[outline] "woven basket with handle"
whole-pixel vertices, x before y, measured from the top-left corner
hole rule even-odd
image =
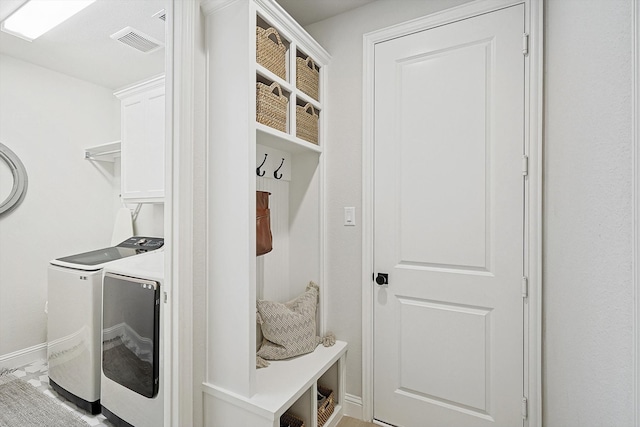
[[[309,102],[304,107],[297,105],[296,108],[296,136],[311,143],[318,144],[318,123],[319,117],[314,108]]]
[[[280,418],[280,425],[285,425],[291,427],[304,427],[304,423],[301,419],[289,412],[285,412]]]
[[[316,66],[314,61],[309,57],[306,58],[296,57],[296,86],[305,93],[316,100],[319,100],[319,71]]]
[[[284,80],[286,79],[286,54],[287,48],[283,43],[276,29],[272,27],[266,29],[256,26],[256,58],[257,62]]]
[[[282,93],[282,89],[278,83],[274,82],[269,86],[259,82],[257,83],[256,108],[256,121],[283,132],[286,132],[288,98]]]
[[[326,400],[318,407],[317,413],[317,423],[318,427],[322,427],[327,421],[330,417],[334,411],[335,405],[335,395],[333,391],[318,385],[318,390],[322,395],[327,396]]]

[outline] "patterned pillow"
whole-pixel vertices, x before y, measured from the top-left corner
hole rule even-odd
[[[311,281],[304,293],[293,300],[283,303],[261,300],[257,300],[258,321],[261,325],[263,336],[262,344],[257,353],[258,357],[269,360],[281,360],[314,351],[319,341],[316,335],[316,309],[318,301],[319,290],[317,285]]]

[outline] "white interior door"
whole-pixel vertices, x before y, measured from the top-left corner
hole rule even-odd
[[[374,140],[375,158],[374,262],[377,273],[388,273],[388,283],[374,289],[374,418],[391,424],[410,427],[522,426],[523,366],[523,220],[524,206],[522,169],[524,124],[524,57],[522,52],[524,5],[517,5],[377,44],[375,48]]]

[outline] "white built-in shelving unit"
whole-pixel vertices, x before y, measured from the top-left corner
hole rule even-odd
[[[330,56],[274,0],[204,0],[201,5],[206,18],[207,71],[207,227],[206,378],[203,385],[205,426],[233,425],[257,427],[278,427],[283,413],[288,410],[304,421],[305,427],[317,427],[316,391],[318,385],[333,390],[336,400],[334,413],[324,426],[335,426],[341,417],[344,403],[344,387],[346,343],[339,341],[332,347],[319,346],[314,352],[285,361],[272,361],[269,367],[256,370],[256,351],[260,341],[259,327],[256,323],[256,298],[286,302],[302,293],[311,280],[319,285],[318,335],[325,334],[327,285],[324,275],[324,152],[327,145],[324,118],[326,111],[326,79]],[[288,99],[287,122],[284,132],[256,122],[256,86],[258,82],[269,84],[277,82]],[[285,78],[281,78],[256,61],[256,27],[275,27],[287,49]],[[273,251],[258,258],[255,254],[256,191],[270,191],[271,224],[273,236]],[[296,86],[296,56],[311,57],[319,70],[319,93],[317,101]],[[299,138],[296,132],[296,106],[313,105],[319,117],[318,144]]]

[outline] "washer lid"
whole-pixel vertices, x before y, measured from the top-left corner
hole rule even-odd
[[[63,267],[78,269],[88,271],[93,271],[102,269],[105,264],[114,261],[155,250],[163,246],[164,240],[159,238],[133,237],[123,242],[117,246],[100,249],[84,253],[64,257],[51,261],[51,264]]]

